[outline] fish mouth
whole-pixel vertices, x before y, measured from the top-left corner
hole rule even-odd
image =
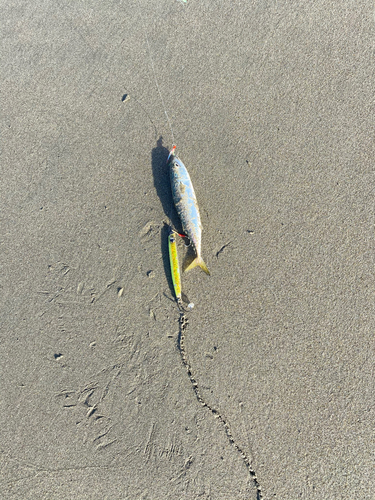
[[[172,159],[175,155],[174,153],[176,148],[176,145],[173,145],[171,150],[170,150],[167,160],[167,164],[171,158]]]

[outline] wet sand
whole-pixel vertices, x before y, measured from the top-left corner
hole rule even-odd
[[[261,487],[262,499],[373,499],[374,479],[374,201],[374,80],[375,18],[373,2],[215,2],[163,0],[159,2],[37,2],[3,2],[0,13],[2,31],[1,248],[1,316],[0,496],[7,500],[60,499],[167,499],[256,500]],[[173,212],[165,158],[174,140],[194,184],[204,224],[202,254],[212,274],[209,278],[198,268],[183,275],[183,290],[195,305],[185,329],[179,331],[179,313],[174,301],[168,266],[165,220],[178,224]],[[164,106],[155,82],[146,36]],[[178,250],[182,262],[185,250],[180,240]],[[164,110],[172,122],[173,138]]]

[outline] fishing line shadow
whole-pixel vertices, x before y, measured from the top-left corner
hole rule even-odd
[[[182,232],[181,224],[177,213],[175,209],[172,194],[170,181],[169,170],[167,163],[167,159],[170,151],[163,145],[163,139],[161,135],[156,144],[158,145],[152,150],[151,159],[152,171],[154,179],[154,186],[163,208],[165,214],[172,225],[176,229],[180,232]]]

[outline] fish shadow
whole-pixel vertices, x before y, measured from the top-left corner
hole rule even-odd
[[[151,158],[151,163],[155,189],[160,200],[165,214],[172,223],[174,225],[179,222],[177,213],[175,209],[173,199],[170,182],[169,168],[167,164],[167,159],[169,154],[169,150],[163,146],[163,139],[161,135],[156,143],[156,147],[152,149]],[[168,242],[169,228],[166,222],[161,229],[161,249],[164,269],[172,297],[174,297],[174,288],[171,274],[169,258],[169,251]]]
[[[182,232],[182,227],[174,205],[170,181],[169,169],[167,163],[167,159],[170,151],[163,145],[163,139],[161,135],[156,143],[156,147],[152,149],[151,158],[151,163],[155,189],[160,200],[165,214],[172,224],[172,225],[177,231]]]

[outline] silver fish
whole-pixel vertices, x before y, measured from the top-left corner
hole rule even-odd
[[[176,146],[174,146],[170,152],[168,158],[172,191],[173,198],[177,212],[180,218],[182,225],[184,231],[190,240],[196,254],[194,260],[186,267],[185,271],[192,269],[197,266],[201,267],[209,276],[210,273],[206,265],[201,256],[201,238],[202,226],[197,202],[194,190],[188,171],[183,163],[174,153]]]

